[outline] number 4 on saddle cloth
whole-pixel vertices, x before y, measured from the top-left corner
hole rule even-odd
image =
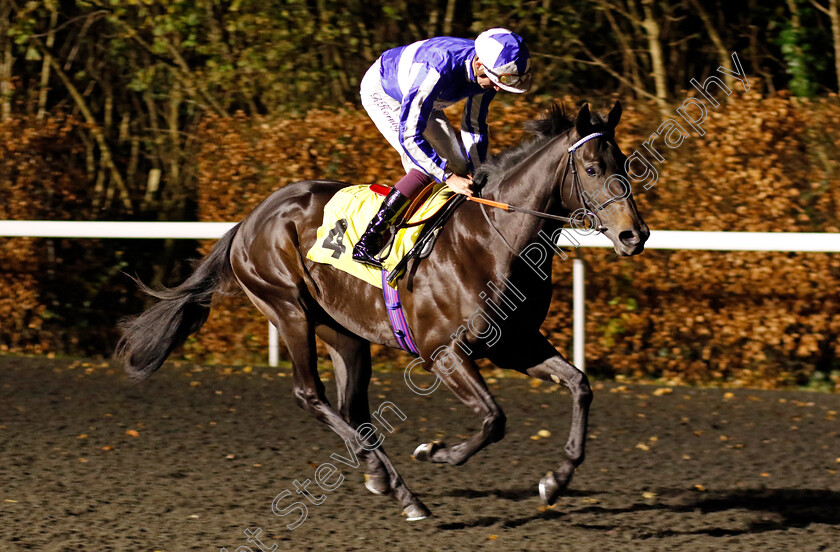
[[[377,185],[357,185],[341,189],[325,206],[323,224],[318,228],[316,242],[305,256],[310,260],[331,265],[381,289],[385,280],[395,289],[398,280],[404,273],[409,258],[423,258],[427,256],[439,229],[457,205],[461,203],[462,197],[454,195],[444,183],[435,183],[420,195],[428,198],[408,218],[383,251],[388,255],[381,261],[388,274],[387,280],[379,269],[352,260],[353,248],[370,221],[377,212],[382,202],[382,197],[390,191],[389,187]]]

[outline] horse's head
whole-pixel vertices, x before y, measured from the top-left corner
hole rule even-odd
[[[630,185],[625,168],[625,158],[614,138],[614,131],[621,117],[621,103],[616,101],[605,122],[598,116],[593,117],[587,104],[580,109],[575,124],[575,129],[569,133],[569,159],[567,165],[561,169],[563,176],[559,185],[560,199],[565,208],[572,212],[578,228],[595,228],[603,233],[611,240],[618,255],[627,256],[641,254],[650,232],[638,211],[630,189]]]

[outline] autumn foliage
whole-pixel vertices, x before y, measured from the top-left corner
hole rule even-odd
[[[78,153],[76,141],[69,136],[77,124],[72,118],[51,118],[37,122],[34,117],[22,117],[3,121],[0,127],[0,219],[36,219],[67,218],[67,214],[74,211],[79,202],[80,188],[87,184],[83,173],[74,171],[67,159]],[[0,350],[43,352],[50,349],[51,335],[43,330],[43,324],[48,315],[41,286],[54,277],[55,259],[50,259],[49,249],[43,241],[28,238],[0,239]],[[54,205],[61,205],[63,209],[53,209]]]
[[[588,249],[574,252],[587,262],[587,361],[590,372],[636,378],[662,377],[678,382],[723,382],[771,387],[833,378],[840,386],[840,303],[835,292],[840,282],[840,256],[835,254],[679,251],[649,250],[639,257],[620,259],[608,250]],[[836,97],[809,101],[780,94],[769,97],[748,93],[732,96],[706,119],[704,138],[692,132],[679,149],[666,152],[656,187],[633,189],[638,206],[651,230],[838,232],[840,205],[840,108]],[[363,112],[349,108],[331,111],[315,110],[296,118],[244,116],[206,118],[199,130],[197,214],[202,221],[236,221],[273,191],[299,179],[329,178],[361,183],[393,183],[402,173],[399,159]],[[0,242],[4,295],[0,303],[3,347],[15,350],[44,351],[63,341],[40,329],[38,284],[43,259],[11,240]],[[183,354],[198,361],[241,362],[266,358],[266,323],[243,295],[219,300],[201,334],[189,340]],[[3,202],[0,218],[36,218],[44,198],[30,193],[32,182],[46,178],[63,181],[73,176],[49,171],[37,152],[50,149],[50,137],[62,137],[61,123],[41,127],[34,135],[3,126],[3,133],[19,132],[26,138],[1,142],[4,149],[22,147],[31,153],[5,156],[3,186],[10,200]],[[571,262],[555,259],[555,299],[543,329],[560,350],[571,353]],[[491,140],[495,152],[522,139],[521,122],[537,115],[546,104],[498,103],[491,108]],[[649,106],[626,106],[617,137],[625,155],[639,148],[663,117]],[[375,349],[376,358],[400,364],[406,359],[397,353]]]
[[[720,381],[767,386],[808,382],[817,371],[828,373],[837,368],[840,300],[834,294],[840,275],[840,256],[829,254],[680,251],[647,251],[640,257],[619,260],[610,250],[577,250],[587,263],[587,364],[592,371],[636,377],[664,377],[679,381]],[[634,190],[641,212],[652,229],[691,230],[837,232],[840,195],[838,164],[840,109],[835,98],[809,102],[782,94],[767,98],[751,93],[733,96],[716,111],[710,110],[703,139],[694,133],[659,166],[659,183],[649,190]],[[207,135],[199,161],[200,215],[201,220],[238,220],[271,191],[293,181],[314,178],[333,178],[355,182],[394,182],[401,174],[400,161],[363,112],[343,111],[310,111],[303,119],[279,120],[240,117],[208,120],[202,130]],[[192,348],[232,360],[248,354],[265,354],[265,325],[243,298],[223,301]],[[556,259],[555,300],[543,330],[561,350],[571,350],[571,263]],[[496,152],[521,140],[520,123],[539,113],[539,106],[495,105],[491,116],[492,143]],[[628,156],[662,121],[657,112],[631,110],[625,113],[617,138]],[[381,351],[379,357],[403,360]]]

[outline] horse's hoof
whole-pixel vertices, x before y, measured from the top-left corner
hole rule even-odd
[[[386,495],[390,490],[388,479],[380,476],[372,476],[368,474],[364,474],[365,486],[370,492],[376,495]]]
[[[540,480],[539,487],[539,491],[541,502],[548,506],[553,505],[556,501],[560,492],[560,486],[556,480],[553,472],[549,472]]]
[[[430,443],[424,443],[418,446],[412,454],[412,458],[419,461],[430,462],[435,451],[445,447],[445,444],[441,441],[435,441]]]
[[[431,513],[424,505],[420,504],[412,504],[403,509],[402,515],[405,516],[407,521],[418,521],[430,517]]]

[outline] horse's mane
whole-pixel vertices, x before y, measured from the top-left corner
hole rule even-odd
[[[487,159],[475,172],[474,180],[485,184],[494,184],[501,180],[507,172],[529,157],[551,140],[556,137],[566,134],[575,127],[575,121],[567,114],[564,104],[554,103],[541,117],[524,123],[523,128],[531,137]],[[606,125],[603,119],[599,114],[591,112],[592,124],[597,126]]]

